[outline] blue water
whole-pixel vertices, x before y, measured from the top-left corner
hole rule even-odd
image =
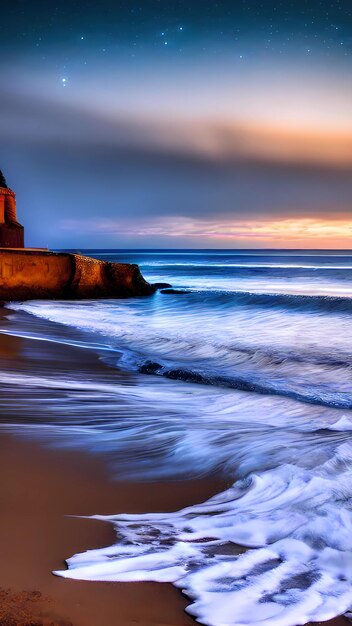
[[[154,296],[134,299],[69,302],[35,301],[10,305],[11,333],[93,350],[109,367],[106,374],[48,372],[42,365],[20,374],[3,370],[0,381],[5,390],[17,381],[36,405],[38,420],[26,419],[26,428],[68,446],[85,447],[109,456],[112,470],[120,477],[142,480],[187,478],[221,472],[235,483],[232,488],[205,503],[174,514],[108,517],[117,530],[117,543],[109,548],[74,556],[61,576],[94,580],[143,580],[170,581],[185,591],[191,602],[189,610],[201,623],[216,626],[250,624],[288,626],[326,619],[350,610],[352,601],[352,252],[325,251],[90,251],[86,253],[105,260],[138,263],[146,280],[170,283],[177,293],[157,292]],[[15,420],[15,406],[8,400],[9,428]],[[50,410],[39,394],[52,392]],[[244,553],[235,548],[239,545],[248,548]]]

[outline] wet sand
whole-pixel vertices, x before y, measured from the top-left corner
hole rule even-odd
[[[44,449],[37,444],[7,436],[0,436],[0,472],[1,476],[0,497],[0,588],[18,592],[32,592],[21,597],[27,603],[28,617],[39,619],[42,612],[51,620],[65,619],[76,626],[165,625],[185,626],[195,622],[183,612],[187,602],[171,585],[146,583],[121,584],[72,581],[53,576],[51,571],[64,568],[63,558],[76,552],[111,544],[115,537],[111,524],[74,518],[66,515],[90,515],[96,513],[109,514],[127,511],[131,512],[172,510],[203,500],[220,488],[215,481],[204,480],[167,484],[154,483],[140,484],[111,482],[102,463],[82,453],[49,449]],[[0,605],[11,605],[11,593],[6,598],[0,596]],[[5,609],[0,607],[0,625],[4,624],[1,613]],[[16,595],[13,604],[18,605],[20,596]],[[39,591],[48,600],[38,598]]]
[[[114,514],[128,512],[172,511],[204,500],[225,487],[224,481],[217,478],[177,482],[143,483],[120,482],[112,479],[102,458],[85,453],[46,447],[28,438],[0,433],[0,626],[137,626],[187,626],[196,622],[183,611],[190,602],[169,584],[139,583],[103,583],[66,580],[52,575],[52,570],[64,568],[64,558],[87,549],[111,545],[115,537],[112,525],[73,517],[69,515]],[[9,337],[0,334],[0,367],[23,370],[41,362],[47,368],[62,366],[94,369],[101,374],[112,375],[110,368],[99,362],[94,353],[76,348]],[[346,626],[349,622],[342,617],[325,623],[331,626]]]
[[[199,502],[217,492],[221,486],[217,481],[205,480],[170,483],[153,483],[139,484],[111,481],[102,463],[88,454],[44,448],[36,443],[2,435],[0,439],[0,589],[0,625],[4,626],[37,624],[68,626],[136,626],[185,626],[194,624],[193,619],[183,612],[189,602],[169,584],[139,583],[103,583],[66,580],[52,575],[52,570],[64,568],[63,558],[76,552],[112,544],[115,536],[111,524],[66,516],[73,515],[108,514],[122,512],[162,511],[171,510]],[[342,618],[329,622],[330,626],[341,626],[348,621]],[[4,618],[12,614],[13,622]]]

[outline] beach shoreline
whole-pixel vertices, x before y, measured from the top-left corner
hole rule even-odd
[[[115,532],[111,524],[79,517],[100,514],[138,513],[175,511],[187,506],[202,502],[230,485],[223,476],[179,481],[137,482],[115,479],[102,455],[55,446],[48,442],[40,442],[41,432],[37,427],[38,438],[19,424],[11,426],[11,435],[5,430],[0,431],[0,470],[2,478],[0,486],[0,626],[123,626],[190,626],[196,622],[184,611],[191,602],[170,584],[144,583],[88,582],[62,579],[51,572],[65,568],[64,559],[83,551],[114,544]],[[95,352],[61,344],[25,339],[3,334],[0,338],[0,365],[5,369],[30,369],[32,360],[43,362],[48,369],[64,362],[68,368],[86,367],[100,375],[111,375],[111,369],[100,360]],[[346,626],[349,622],[342,617],[324,623],[330,626]],[[6,423],[6,415],[1,415],[2,421]],[[16,326],[10,323],[9,332]]]
[[[108,583],[65,580],[53,575],[52,571],[66,568],[64,558],[70,558],[74,553],[109,545],[115,542],[115,532],[112,524],[78,517],[97,514],[136,513],[154,511],[173,511],[204,500],[223,489],[224,479],[206,479],[166,482],[141,482],[120,481],[111,473],[107,459],[100,455],[53,445],[51,440],[42,441],[41,429],[36,428],[37,436],[28,432],[21,422],[0,431],[0,559],[0,626],[27,626],[31,625],[80,626],[126,626],[138,624],[142,626],[186,626],[195,622],[183,611],[189,603],[171,584],[147,583]],[[115,376],[115,371],[102,362],[94,351],[57,343],[0,334],[0,366],[3,371],[28,372],[40,362],[48,372],[55,371],[59,363],[62,368],[87,370],[90,374]],[[16,329],[16,323],[6,320],[13,315],[8,309],[1,309],[2,328],[13,333]],[[0,414],[1,423],[10,423],[6,414]]]
[[[51,571],[65,567],[64,559],[75,553],[112,544],[115,540],[114,528],[110,523],[70,516],[127,512],[172,511],[201,501],[216,493],[221,486],[220,481],[207,479],[167,483],[134,483],[111,480],[102,462],[88,453],[49,448],[31,440],[0,434],[0,470],[2,477],[0,489],[1,512],[0,519],[0,626],[28,626],[34,623],[39,626],[105,626],[190,626],[196,622],[184,612],[190,601],[169,584],[143,583],[88,582],[63,579],[53,575]],[[350,623],[342,617],[324,623],[330,626],[342,626]]]
[[[116,540],[112,524],[72,516],[134,512],[173,510],[202,501],[219,490],[219,482],[206,479],[171,483],[134,483],[114,481],[110,479],[103,463],[89,454],[43,447],[36,442],[0,434],[0,470],[2,477],[0,492],[1,509],[0,522],[0,588],[7,591],[7,601],[0,596],[0,624],[5,624],[6,612],[15,616],[18,608],[18,624],[28,624],[35,619],[40,623],[71,624],[78,626],[98,626],[104,624],[114,626],[138,624],[145,626],[166,624],[184,626],[195,622],[183,612],[189,602],[169,584],[147,583],[102,583],[65,580],[52,574],[52,570],[65,568],[64,559],[75,553],[112,544]],[[20,617],[25,610],[28,622]],[[23,601],[27,609],[21,608]]]

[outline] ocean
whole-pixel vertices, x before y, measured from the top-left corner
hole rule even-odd
[[[206,502],[173,513],[103,516],[97,510],[95,518],[110,522],[116,529],[116,544],[72,556],[67,560],[68,569],[54,572],[62,577],[96,581],[148,581],[171,582],[189,597],[188,612],[203,624],[211,626],[294,626],[347,613],[352,607],[352,251],[189,250],[185,251],[92,250],[81,252],[104,260],[138,263],[147,281],[171,283],[174,292],[159,291],[151,297],[89,301],[31,301],[6,305],[6,318],[0,322],[0,332],[37,340],[38,358],[24,371],[1,370],[1,429],[16,432],[20,423],[22,435],[44,439],[47,445],[86,449],[105,456],[116,479],[146,481],[171,481],[221,475],[230,487]],[[41,341],[79,347],[97,355],[107,367],[93,376],[83,369],[57,369],[40,358]],[[21,387],[21,398],[12,392]]]

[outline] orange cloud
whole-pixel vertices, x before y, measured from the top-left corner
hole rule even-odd
[[[218,244],[249,247],[312,248],[352,248],[352,218],[342,217],[331,219],[307,218],[303,217],[280,219],[265,219],[239,220],[231,218],[214,220],[179,217],[171,217],[149,220],[145,222],[138,220],[93,220],[88,222],[66,221],[61,226],[66,230],[79,229],[84,231],[110,235],[114,234],[119,238],[124,237],[155,238],[156,244],[159,238],[174,240],[178,238],[192,240],[206,244],[210,242]]]
[[[232,123],[207,121],[169,120],[144,119],[136,121],[119,120],[124,124],[125,133],[124,138],[136,144],[146,142],[153,147],[177,153],[189,153],[216,159],[236,160],[249,159],[309,165],[320,165],[334,167],[352,168],[352,129],[342,130],[327,126],[315,127],[311,129],[290,124],[243,122]]]
[[[352,167],[352,133],[349,129],[342,132],[325,127],[311,130],[287,125],[257,125],[253,124],[237,128],[230,129],[228,136],[228,148],[233,144],[233,149],[237,149],[236,135],[241,139],[240,148],[242,155],[279,161],[326,165],[342,167]]]

